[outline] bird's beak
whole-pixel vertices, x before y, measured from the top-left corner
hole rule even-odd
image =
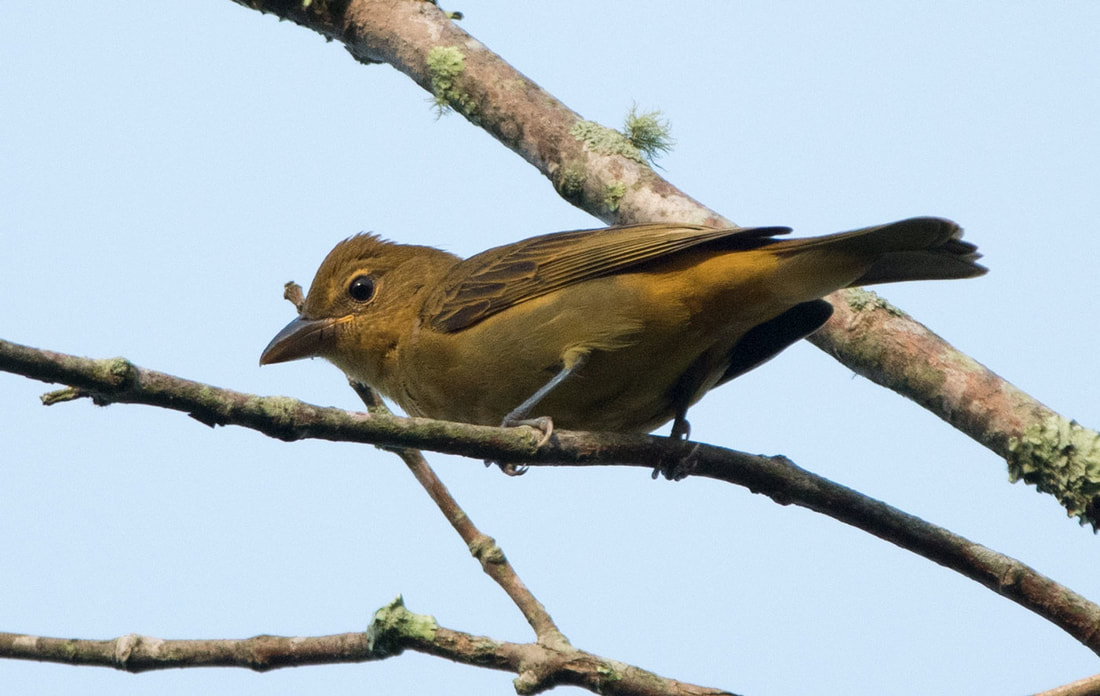
[[[260,365],[264,365],[290,361],[319,355],[332,336],[331,331],[338,324],[343,323],[344,318],[305,319],[299,316],[286,325],[270,342],[260,356]]]

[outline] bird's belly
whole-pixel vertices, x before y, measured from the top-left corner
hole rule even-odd
[[[651,340],[636,346],[592,350],[580,367],[532,409],[530,417],[550,416],[558,428],[625,432],[649,432],[675,416],[674,388],[697,356],[676,346],[657,345]],[[405,400],[396,399],[413,415],[498,426],[505,416],[547,383],[563,368],[559,353],[551,360],[533,360],[510,351],[494,352],[474,370],[457,371],[444,380],[415,380],[405,394]]]
[[[530,417],[549,416],[560,429],[649,432],[674,417],[677,404],[673,399],[678,384],[688,369],[698,368],[700,356],[706,353],[724,356],[752,322],[741,325],[728,317],[717,332],[710,323],[694,322],[691,308],[672,298],[656,302],[620,276],[585,283],[578,289],[537,298],[493,316],[459,333],[443,334],[425,331],[407,344],[411,350],[402,360],[411,360],[417,369],[405,372],[405,381],[390,393],[409,414],[494,426],[563,369],[563,357],[584,354],[584,364],[532,409]],[[708,383],[699,395],[718,379],[725,367],[714,364]]]
[[[691,367],[694,350],[689,355],[678,346],[658,345],[652,341],[645,341],[638,345],[616,351],[595,351],[575,376],[551,393],[532,415],[550,415],[558,428],[620,432],[649,432],[674,418],[676,407],[674,400],[675,388],[681,377]]]

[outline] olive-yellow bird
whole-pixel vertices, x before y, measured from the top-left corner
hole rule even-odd
[[[355,380],[377,389],[411,415],[489,425],[541,422],[572,429],[646,433],[673,419],[672,436],[688,436],[687,409],[710,390],[752,369],[825,324],[833,309],[822,297],[840,288],[909,280],[967,278],[984,274],[975,245],[961,241],[961,228],[946,219],[923,217],[842,233],[804,239],[779,239],[789,228],[726,228],[660,223],[546,234],[488,250],[465,260],[435,248],[390,243],[372,235],[357,235],[337,244],[321,265],[298,315],[270,343],[260,357],[261,365],[320,355]]]

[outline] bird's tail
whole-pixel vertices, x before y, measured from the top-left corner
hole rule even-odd
[[[852,231],[812,238],[776,241],[768,250],[781,254],[817,250],[846,257],[863,257],[871,263],[866,269],[849,287],[873,284],[915,280],[970,278],[984,274],[988,270],[976,262],[980,257],[976,246],[961,240],[962,230],[956,223],[942,218],[920,217]]]

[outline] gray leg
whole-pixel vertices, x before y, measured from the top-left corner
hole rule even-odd
[[[544,385],[522,403],[506,415],[502,422],[501,427],[514,427],[526,425],[540,430],[543,434],[536,447],[540,447],[548,441],[553,431],[553,420],[548,416],[528,418],[534,408],[555,388],[584,365],[587,359],[587,354],[582,354],[567,362],[559,372]],[[520,466],[510,463],[486,461],[486,465],[497,463],[506,474],[514,476],[523,474],[527,471],[527,466]]]
[[[587,354],[582,354],[568,364],[564,365],[560,371],[544,385],[522,403],[506,415],[502,423],[502,427],[511,427],[519,425],[537,425],[541,428],[544,423],[549,422],[549,418],[545,417],[530,419],[528,417],[534,408],[555,388],[581,368],[587,362]]]

